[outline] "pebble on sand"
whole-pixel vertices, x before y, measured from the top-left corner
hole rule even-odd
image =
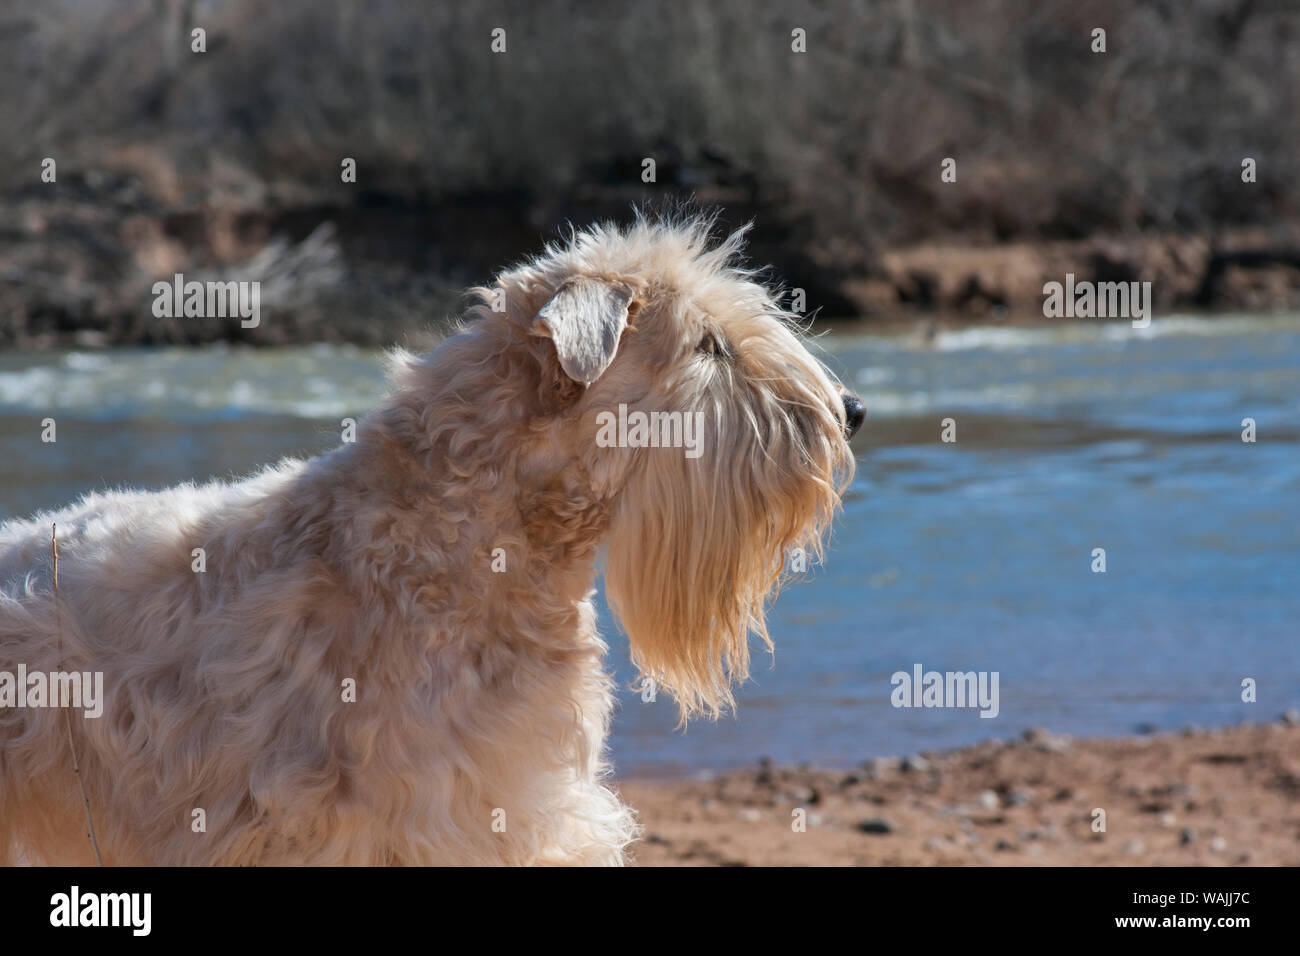
[[[878,817],[876,818],[870,818],[861,820],[857,825],[857,829],[863,833],[880,835],[893,833],[896,828],[892,822],[885,818]]]
[[[913,755],[904,758],[899,768],[906,772],[926,772],[930,767],[930,762],[920,755]]]

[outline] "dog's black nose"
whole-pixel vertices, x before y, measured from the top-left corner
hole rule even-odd
[[[859,430],[865,419],[865,407],[863,403],[857,396],[847,393],[843,397],[845,412],[845,428],[846,438],[850,438]]]

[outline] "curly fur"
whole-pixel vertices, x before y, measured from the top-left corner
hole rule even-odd
[[[74,506],[0,527],[0,669],[103,671],[107,702],[101,719],[73,712],[73,735],[104,858],[108,864],[617,864],[637,834],[633,815],[605,785],[604,747],[614,698],[591,600],[599,547],[607,543],[607,589],[638,665],[678,699],[682,716],[717,713],[731,704],[730,685],[747,674],[749,633],[768,640],[762,612],[792,546],[816,550],[852,468],[841,388],[802,344],[792,319],[738,262],[740,232],[711,247],[708,221],[639,219],[630,228],[592,227],[499,277],[461,331],[426,356],[394,355],[391,397],[359,425],[357,440],[309,461],[285,461],[241,482],[88,495]],[[0,859],[71,864],[92,862],[62,714],[58,709],[0,709]],[[539,325],[539,312],[575,278],[610,284],[626,307],[626,326],[602,350],[607,364],[589,386],[566,373],[561,336]],[[597,447],[595,415],[621,403],[637,409],[704,412],[706,446],[697,461],[670,449]],[[58,522],[59,625],[49,558],[50,525]],[[725,354],[703,354],[696,346],[707,331],[725,340]],[[206,551],[206,572],[191,571],[192,548]],[[341,682],[356,679],[357,701],[342,702]],[[505,553],[506,571],[490,571],[495,548]],[[206,833],[190,827],[196,808],[206,813]],[[495,810],[505,811],[505,832],[491,826]]]

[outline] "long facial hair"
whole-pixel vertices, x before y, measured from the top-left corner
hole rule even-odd
[[[840,402],[835,384],[784,323],[768,318],[752,331],[730,327],[742,344],[733,364],[698,367],[686,373],[676,390],[684,410],[704,412],[703,454],[688,459],[680,449],[640,448],[613,515],[608,555],[607,596],[629,637],[634,663],[678,700],[681,722],[698,713],[713,718],[734,704],[731,685],[749,675],[749,634],[754,633],[772,650],[764,606],[779,588],[792,549],[802,548],[810,561],[821,558],[823,538],[854,465],[832,402]]]

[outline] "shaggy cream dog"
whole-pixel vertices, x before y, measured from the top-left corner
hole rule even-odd
[[[598,547],[607,544],[607,591],[640,668],[677,699],[682,716],[714,715],[731,704],[730,683],[747,675],[749,634],[768,640],[762,612],[792,547],[814,555],[854,464],[846,438],[862,421],[862,408],[806,349],[772,295],[737,264],[741,234],[711,247],[707,220],[638,221],[629,228],[593,227],[478,290],[477,317],[430,355],[396,355],[391,397],[360,424],[355,441],[309,461],[285,461],[241,482],[89,495],[76,505],[0,528],[0,672],[103,672],[103,716],[55,707],[0,707],[0,858],[70,864],[92,862],[82,787],[106,864],[618,864],[637,831],[633,815],[606,786],[603,752],[614,696],[591,601]],[[612,413],[699,413],[697,456],[623,429],[623,446],[595,438]],[[56,602],[49,538],[56,522],[60,565]]]

